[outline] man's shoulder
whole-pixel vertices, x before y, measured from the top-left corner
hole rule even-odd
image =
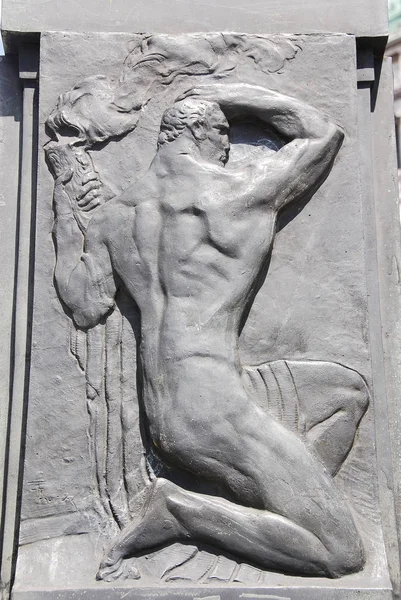
[[[238,183],[247,171],[247,165],[241,161],[237,161],[224,165],[220,165],[210,162],[206,162],[198,163],[198,167],[197,171],[200,177],[200,181],[204,181],[216,185],[222,184],[223,185],[232,185]]]

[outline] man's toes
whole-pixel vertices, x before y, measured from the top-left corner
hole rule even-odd
[[[102,580],[108,582],[110,582],[120,578],[123,572],[123,559],[121,558],[111,564],[111,560],[107,557],[100,565],[96,577],[97,580]]]
[[[140,573],[132,561],[126,561],[121,558],[112,564],[110,559],[106,558],[101,564],[97,573],[96,578],[98,580],[102,580],[106,582],[111,582],[120,579],[133,579],[135,580],[140,578]]]

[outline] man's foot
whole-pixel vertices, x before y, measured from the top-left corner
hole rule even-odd
[[[176,519],[170,512],[167,505],[170,489],[171,493],[176,487],[170,482],[158,477],[150,487],[148,497],[138,518],[124,528],[101,562],[96,578],[100,580],[111,581],[122,578],[138,579],[140,575],[136,567],[125,559],[133,556],[145,550],[150,550],[167,543],[171,543],[184,536]]]
[[[120,579],[133,579],[135,580],[140,579],[140,573],[133,563],[122,558],[117,559],[114,563],[111,558],[106,558],[101,563],[98,571],[96,575],[96,580],[102,580],[106,582],[111,582]]]

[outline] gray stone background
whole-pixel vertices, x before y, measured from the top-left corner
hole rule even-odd
[[[306,101],[313,95],[315,105],[330,115],[346,129],[346,141],[331,175],[305,208],[277,234],[269,273],[252,310],[241,339],[242,363],[253,365],[280,358],[327,360],[341,363],[360,371],[371,386],[372,379],[369,354],[361,194],[358,163],[356,83],[353,39],[332,38],[328,52],[325,36],[299,36],[303,49],[278,78],[259,82]],[[40,520],[66,514],[88,514],[93,493],[87,438],[87,419],[84,390],[84,378],[68,348],[70,320],[63,310],[53,285],[54,251],[51,233],[53,218],[51,203],[53,181],[40,150],[36,264],[35,304],[31,378],[22,517],[21,540],[38,542],[24,546],[20,552],[19,586],[36,586],[38,569],[47,578],[46,564],[53,554],[62,557],[74,540],[41,542],[37,527]],[[91,34],[56,34],[45,35],[42,45],[41,92],[39,121],[43,124],[60,94],[76,83],[81,73],[115,75],[120,70],[130,36]],[[369,546],[370,564],[365,574],[375,572],[385,582],[381,535],[378,520],[372,413],[371,409],[358,435],[358,441],[338,481],[352,498]],[[112,142],[98,152],[93,152],[93,160],[100,173],[122,191],[137,173],[144,170],[153,156],[158,124],[154,111],[161,111],[156,105],[135,131],[116,144]],[[91,547],[97,547],[96,537],[91,541],[80,535],[79,548],[87,557],[83,573],[77,564],[74,576],[87,580],[94,574],[87,568]],[[70,573],[60,561],[55,580],[69,584]],[[351,580],[358,588],[363,584],[356,574]],[[41,126],[40,148],[47,139]],[[276,577],[269,573],[269,582]],[[180,90],[170,92],[175,96]]]

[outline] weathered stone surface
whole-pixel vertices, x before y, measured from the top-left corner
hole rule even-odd
[[[245,4],[242,0],[232,0],[228,3],[221,0],[208,3],[181,0],[171,3],[161,0],[141,0],[132,5],[125,0],[88,0],[84,3],[69,2],[59,2],[56,10],[50,9],[48,0],[3,0],[2,23],[6,46],[13,39],[12,32],[73,31],[121,31],[175,33],[203,31],[238,31],[250,33],[283,33],[338,32],[354,34],[358,36],[376,36],[387,35],[387,0],[368,1],[364,0],[315,0],[311,2],[300,2],[296,0],[265,0],[261,2],[250,0]]]
[[[344,35],[256,36],[235,34],[155,35],[44,33],[41,48],[40,152],[32,363],[19,556],[14,598],[46,598],[43,588],[51,587],[50,597],[107,597],[226,598],[248,597],[333,598],[392,598],[384,546],[380,489],[387,424],[385,413],[373,414],[378,373],[372,370],[371,320],[380,325],[368,302],[372,269],[364,243],[367,213],[364,207],[354,36]],[[375,452],[376,426],[381,431],[377,465]]]
[[[382,344],[382,353],[381,358],[385,375],[385,389],[380,392],[382,400],[379,411],[387,411],[392,444],[392,461],[385,461],[383,472],[385,480],[392,473],[396,514],[398,518],[401,514],[401,422],[400,399],[401,371],[401,303],[399,267],[401,252],[401,243],[399,219],[400,210],[398,196],[398,183],[396,153],[388,151],[389,146],[395,147],[395,133],[393,121],[393,73],[391,59],[385,58],[382,66],[380,80],[376,82],[373,94],[375,101],[375,108],[372,118],[372,159],[374,164],[375,194],[375,214],[373,234],[376,238],[378,283]],[[387,554],[390,565],[395,562],[395,573],[398,567],[398,557],[393,555],[392,548],[395,543],[394,526],[388,522],[386,536],[389,541]],[[384,510],[393,503],[391,491],[383,487],[383,502]]]

